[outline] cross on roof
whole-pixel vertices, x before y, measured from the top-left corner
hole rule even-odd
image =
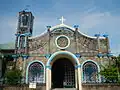
[[[63,16],[62,15],[61,19],[59,19],[61,22],[62,25],[66,19],[65,20]]]

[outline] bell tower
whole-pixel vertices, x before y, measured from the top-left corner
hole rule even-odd
[[[19,11],[18,24],[17,31],[15,35],[16,35],[15,49],[15,53],[18,54],[27,54],[28,50],[28,37],[31,37],[32,36],[33,28],[33,23],[34,17],[31,12],[21,11],[20,13]]]

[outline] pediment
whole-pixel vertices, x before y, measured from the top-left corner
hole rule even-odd
[[[51,28],[50,29],[51,33],[52,32],[62,29],[60,30],[67,30],[73,32],[75,31],[75,28],[69,26],[65,24],[61,24],[54,26]],[[79,33],[82,37],[83,36],[87,38],[94,39],[97,37],[87,35],[83,33],[78,29],[78,35]],[[102,39],[106,39],[104,37],[100,37]]]
[[[49,33],[47,29],[44,33],[43,33],[37,36],[31,37],[29,39],[29,50],[35,52],[42,54],[48,53],[50,48],[50,52],[53,53],[57,51],[58,49],[59,51],[59,49],[55,43],[57,37],[61,36],[59,35],[64,35],[68,37],[70,41],[71,42],[69,46],[66,50],[67,50],[71,52],[75,53],[76,51],[77,50],[78,53],[82,52],[86,53],[85,52],[89,53],[88,52],[90,53],[91,51],[91,53],[96,52],[98,51],[97,38],[98,37],[92,37],[82,33],[82,32],[79,31],[81,30],[77,30],[77,33],[75,29],[75,28],[69,26],[64,24],[61,24],[54,26],[50,28],[50,32]],[[103,41],[105,41],[105,37],[99,37],[100,39],[101,52],[108,50],[106,49],[107,44],[101,43],[101,39]],[[77,42],[77,47],[76,45]],[[76,49],[74,48],[78,48]]]
[[[71,33],[69,32],[73,33],[75,30],[76,29],[65,24],[60,24],[55,26],[54,26],[50,28],[50,32],[53,33],[60,33],[60,29],[62,34],[62,31],[66,33]],[[78,29],[78,34],[80,34],[80,35],[85,37],[88,38],[95,39],[97,37],[87,35],[83,33],[79,30]],[[29,38],[30,39],[32,39],[40,37],[44,35],[46,35],[47,31],[46,29],[46,31],[39,35],[34,36]],[[100,37],[101,39],[105,39],[105,37]],[[64,33],[63,32],[63,34],[64,34]]]

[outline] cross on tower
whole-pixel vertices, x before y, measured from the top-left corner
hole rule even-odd
[[[59,19],[61,22],[62,25],[66,19],[65,20],[63,16],[62,15],[61,19]]]

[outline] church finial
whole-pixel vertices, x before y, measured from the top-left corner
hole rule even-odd
[[[63,16],[62,15],[61,19],[59,19],[61,22],[62,25],[66,19],[65,20]]]

